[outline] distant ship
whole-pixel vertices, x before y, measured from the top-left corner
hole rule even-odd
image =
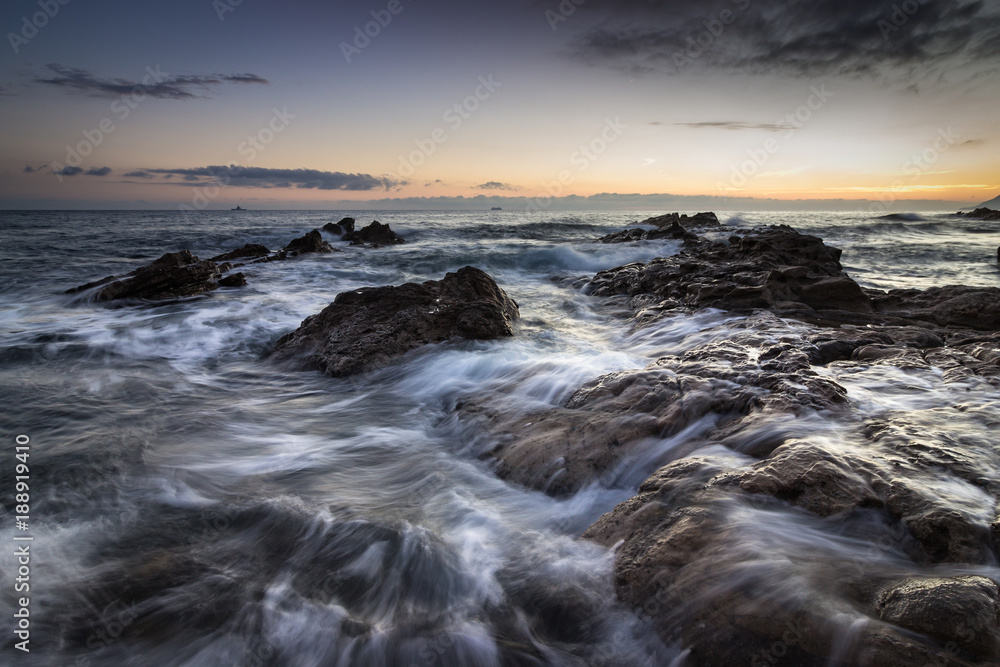
[[[230,210],[235,211],[244,211],[248,209],[241,208],[238,204],[237,207],[236,207]]]
[[[491,210],[494,211],[501,211],[504,210],[500,207],[492,207]]]

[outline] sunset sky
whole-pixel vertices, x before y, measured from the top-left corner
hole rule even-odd
[[[495,202],[559,204],[571,195],[626,206],[709,201],[711,197],[805,200],[882,199],[892,204],[943,208],[980,203],[1000,194],[1000,3],[953,0],[811,0],[581,0],[510,2],[407,0],[342,1],[176,0],[169,2],[113,2],[109,0],[7,0],[0,11],[5,38],[0,63],[0,108],[4,148],[0,158],[0,206],[7,208],[195,207],[314,208],[381,206],[440,208]]]

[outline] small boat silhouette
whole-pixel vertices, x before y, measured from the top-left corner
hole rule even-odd
[[[235,211],[244,211],[247,210],[242,208],[238,205],[236,205],[238,206],[230,210]]]

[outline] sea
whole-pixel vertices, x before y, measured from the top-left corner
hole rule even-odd
[[[733,315],[712,309],[637,326],[617,304],[588,296],[585,284],[597,271],[678,253],[678,240],[604,245],[595,241],[658,212],[86,211],[0,212],[0,507],[0,663],[16,665],[340,665],[421,667],[435,665],[682,665],[687,651],[681,641],[658,637],[649,616],[616,600],[613,550],[578,538],[590,524],[635,493],[642,480],[676,456],[697,454],[672,441],[615,477],[598,480],[571,496],[557,498],[498,479],[487,456],[491,436],[471,429],[454,412],[460,402],[502,394],[526,411],[561,405],[585,382],[732,334]],[[424,347],[379,370],[340,380],[276,363],[267,356],[277,340],[346,290],[437,279],[468,264],[484,270],[520,305],[521,320],[513,339],[451,342]],[[784,223],[842,249],[844,269],[865,288],[921,288],[950,284],[1000,286],[998,224],[934,212],[882,216],[866,212],[717,213],[733,229]],[[338,251],[245,267],[248,285],[164,303],[111,305],[82,302],[62,293],[68,288],[139,267],[166,253],[186,249],[204,259],[253,242],[278,250],[293,238],[345,216],[388,223],[407,243],[378,249],[355,247],[327,236]],[[962,386],[943,383],[935,370],[875,366],[836,377],[861,415],[903,414],[999,449],[1000,391],[986,382]],[[862,536],[845,537],[823,521],[804,527],[798,510],[794,520],[746,525],[748,544],[765,543],[777,577],[787,562],[821,571],[825,563],[872,552]],[[994,508],[965,489],[940,490],[991,519]],[[902,567],[904,555],[882,551],[887,568]],[[27,631],[29,653],[15,647]],[[27,545],[29,565],[17,560]]]

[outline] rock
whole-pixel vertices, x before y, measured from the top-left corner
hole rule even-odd
[[[663,308],[718,308],[747,311],[757,308],[766,308],[782,315],[834,315],[841,312],[868,313],[872,310],[870,297],[843,272],[840,262],[841,250],[827,246],[817,237],[802,235],[784,225],[741,237],[733,237],[728,244],[701,239],[685,242],[685,248],[676,256],[656,259],[647,264],[634,264],[598,273],[589,284],[590,293],[599,296],[626,295],[632,297],[650,295],[660,298]]]
[[[933,637],[944,643],[954,643],[962,653],[978,659],[1000,659],[1000,589],[994,581],[983,576],[964,576],[955,578],[908,579],[886,587],[878,594],[875,605],[882,620],[912,631]]]
[[[621,463],[638,458],[654,444],[692,428],[686,439],[692,446],[713,434],[735,444],[742,429],[755,425],[754,415],[794,414],[803,415],[820,410],[838,410],[845,402],[845,391],[838,385],[811,372],[808,356],[797,349],[809,346],[772,315],[760,314],[747,323],[732,326],[739,332],[726,339],[700,345],[676,356],[666,356],[643,369],[608,374],[587,383],[575,392],[563,406],[543,411],[504,410],[504,406],[470,401],[463,406],[464,416],[486,420],[489,434],[482,453],[495,461],[498,475],[510,481],[555,495],[570,494],[600,479],[606,487],[612,485]],[[782,443],[779,438],[750,439],[747,445],[752,455],[763,456]],[[782,345],[774,345],[775,336],[783,337]]]
[[[714,213],[709,212],[697,214],[691,217],[675,213],[649,218],[639,224],[657,226],[654,230],[636,229],[629,229],[602,237],[598,241],[602,243],[618,243],[636,241],[667,239],[681,239],[693,241],[699,238],[689,230],[719,227],[722,225]]]
[[[247,282],[245,276],[242,272],[237,272],[239,273],[232,274],[220,279],[218,282],[219,286],[224,287],[239,287],[247,285]]]
[[[342,293],[323,311],[306,319],[298,329],[278,340],[274,353],[280,357],[303,356],[312,365],[332,376],[346,376],[382,366],[412,349],[458,337],[479,340],[488,340],[513,336],[513,322],[520,318],[517,306],[487,274],[473,267],[466,267],[439,280],[420,284],[410,283],[399,286],[368,288]]]
[[[355,219],[350,217],[345,217],[337,223],[326,223],[323,227],[323,231],[339,236],[343,236],[355,232]]]
[[[971,212],[964,214],[967,217],[985,220],[1000,220],[1000,211],[982,207],[976,209]]]
[[[183,251],[165,254],[150,264],[135,270],[126,276],[120,277],[110,276],[98,281],[67,290],[66,294],[91,292],[90,297],[96,301],[109,301],[123,299],[159,300],[192,296],[218,288],[219,267],[212,260],[200,260],[188,251]]]
[[[638,241],[666,239],[683,239],[694,240],[698,238],[689,232],[676,221],[674,221],[673,225],[669,227],[651,230],[639,229],[638,228],[628,229],[602,237],[598,241],[605,244]]]
[[[646,219],[642,224],[654,225],[661,228],[668,227],[672,227],[677,224],[688,230],[718,227],[722,225],[714,212],[705,212],[689,216],[685,214],[673,213]]]
[[[938,287],[925,290],[907,289],[884,291],[862,288],[841,270],[841,250],[827,246],[819,237],[803,235],[786,226],[773,227],[730,238],[728,243],[716,242],[681,232],[679,224],[670,232],[685,240],[684,248],[675,256],[655,259],[647,264],[632,264],[597,273],[586,288],[596,296],[628,296],[635,311],[646,309],[654,302],[658,310],[717,308],[741,312],[766,309],[783,316],[818,322],[974,329],[982,331],[1000,331],[1000,288],[955,286]],[[611,242],[645,238],[641,230],[629,230],[601,240]]]
[[[388,224],[383,224],[377,221],[373,222],[360,230],[345,234],[343,238],[350,241],[352,245],[365,245],[376,248],[386,245],[398,244],[405,243],[404,239],[393,232]]]
[[[899,289],[886,292],[867,291],[872,298],[874,309],[877,313],[888,315],[896,319],[903,319],[930,325],[967,328],[985,331],[1000,331],[1000,288],[984,288],[961,286],[934,287],[923,291],[914,289]]]
[[[258,244],[246,244],[241,248],[213,257],[211,261],[220,262],[224,262],[238,259],[249,258],[256,258],[266,256],[270,254],[270,250],[265,246]]]
[[[327,242],[322,239],[322,235],[318,229],[314,229],[302,237],[294,239],[285,246],[284,250],[288,255],[292,257],[303,254],[315,252],[324,253],[334,252],[332,246]]]

